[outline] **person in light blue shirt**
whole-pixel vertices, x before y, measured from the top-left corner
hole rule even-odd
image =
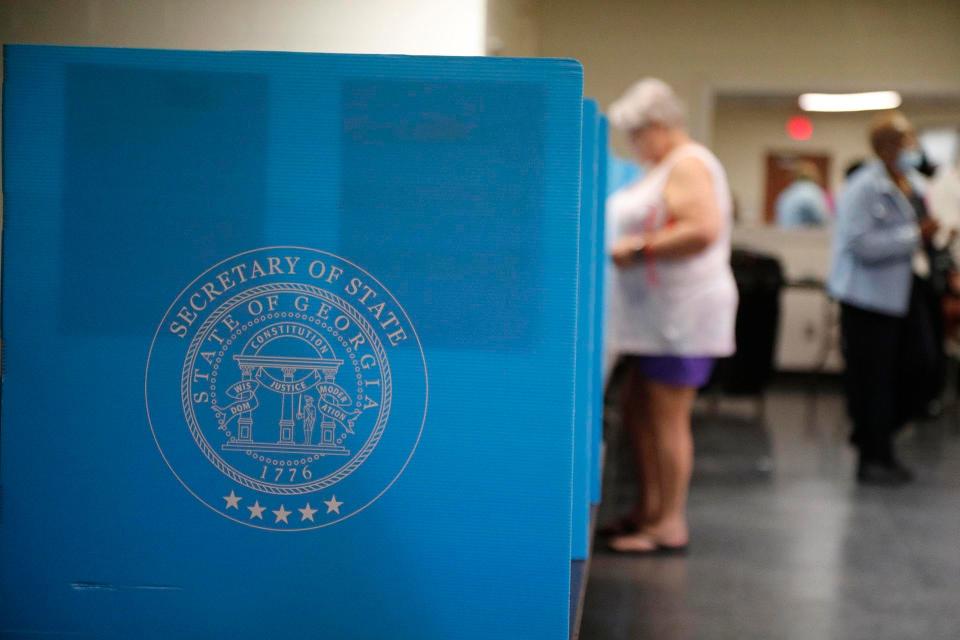
[[[775,205],[777,225],[782,228],[816,227],[826,225],[829,220],[829,205],[825,194],[820,184],[820,173],[816,165],[808,161],[798,161],[795,167],[795,181],[780,193]]]
[[[865,164],[851,176],[839,199],[827,290],[841,303],[841,328],[848,413],[854,426],[851,441],[859,451],[857,478],[860,483],[894,485],[909,481],[913,476],[894,455],[893,434],[910,418],[913,389],[924,381],[925,369],[915,356],[922,351],[918,338],[929,338],[933,331],[920,326],[930,321],[922,290],[924,283],[913,275],[913,258],[936,231],[937,223],[926,214],[922,196],[922,180],[915,168],[919,155],[914,131],[907,119],[899,111],[879,115],[872,128],[869,141],[878,158]]]

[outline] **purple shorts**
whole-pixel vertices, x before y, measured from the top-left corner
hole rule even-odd
[[[628,357],[640,373],[646,377],[655,381],[669,385],[699,388],[708,382],[714,366],[715,359],[711,357],[694,357],[661,355],[657,356],[635,355]]]

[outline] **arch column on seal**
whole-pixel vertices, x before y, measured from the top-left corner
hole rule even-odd
[[[279,422],[280,430],[280,438],[279,442],[283,444],[293,444],[293,437],[295,421],[294,414],[294,409],[293,394],[283,392],[281,395],[281,418]],[[292,367],[282,367],[283,381],[288,384],[293,382],[296,368]]]
[[[238,433],[237,440],[244,442],[252,442],[252,427],[253,423],[251,411],[243,411],[238,419]],[[252,367],[241,365],[242,382],[246,383],[252,381]],[[239,400],[246,401],[252,399],[254,394],[251,390],[250,392],[243,392]]]

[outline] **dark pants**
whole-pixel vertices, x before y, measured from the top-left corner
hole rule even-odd
[[[870,311],[846,304],[841,305],[842,348],[846,364],[845,379],[848,412],[853,424],[852,443],[859,449],[862,459],[888,464],[894,461],[892,445],[893,435],[910,419],[922,413],[926,403],[937,393],[936,368],[942,347],[938,346],[926,283],[915,278],[907,317],[900,318]]]

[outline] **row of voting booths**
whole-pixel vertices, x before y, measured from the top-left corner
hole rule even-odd
[[[589,553],[592,505],[598,503],[602,450],[603,228],[606,125],[594,102],[582,100],[582,67],[573,60],[413,57],[7,46],[4,51],[3,136],[3,374],[0,404],[0,637],[266,638],[563,639],[575,633]]]

